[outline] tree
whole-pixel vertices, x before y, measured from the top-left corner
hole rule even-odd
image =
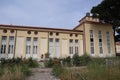
[[[120,27],[119,29],[120,23],[120,0],[103,0],[101,3],[96,6],[94,6],[91,10],[92,16],[94,17],[98,17],[98,18],[106,23],[108,23],[112,25],[113,25],[114,33],[115,36],[115,31],[118,30],[117,33],[118,31],[120,36]]]

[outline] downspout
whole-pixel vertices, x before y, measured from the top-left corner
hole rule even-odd
[[[14,50],[13,58],[15,58],[15,53],[16,49],[15,48],[16,48],[16,44],[17,34],[17,30],[16,28],[15,38]]]
[[[83,46],[84,48],[84,53],[86,53],[86,43],[85,32],[85,23],[83,25],[84,33],[84,37],[83,37],[84,39],[83,44],[84,42]]]
[[[49,55],[49,31],[48,33],[48,51],[47,49]]]

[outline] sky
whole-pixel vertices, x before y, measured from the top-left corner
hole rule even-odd
[[[91,12],[89,11],[93,8],[92,7],[97,5],[103,0],[0,0],[0,24],[7,24],[18,25],[29,26],[44,27],[61,28],[72,29],[80,23],[78,21],[86,15],[86,12]]]

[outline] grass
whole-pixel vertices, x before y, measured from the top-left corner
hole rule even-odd
[[[0,80],[25,80],[26,74],[24,74],[24,72],[22,70],[22,66],[15,66],[11,67],[4,67],[3,69],[3,73],[0,77]]]
[[[31,75],[31,71],[30,68],[39,67],[38,61],[34,60],[31,58],[27,59],[23,59],[23,60],[20,58],[15,58],[11,59],[1,59],[0,62],[1,62],[0,65],[0,80],[25,80],[26,77],[30,75]]]
[[[53,71],[53,72],[56,76],[57,73],[57,77],[58,77],[62,80],[120,80],[120,58],[115,58],[111,59],[108,60],[112,60],[112,63],[106,65],[105,63],[105,59],[94,59],[85,67],[65,67],[67,68],[63,67],[61,69],[60,65],[59,68],[57,65],[56,69],[54,66]]]

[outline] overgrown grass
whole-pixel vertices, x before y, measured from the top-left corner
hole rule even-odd
[[[12,59],[1,59],[0,62],[0,80],[25,80],[26,76],[28,76],[32,73],[31,72],[30,68],[38,67],[39,65],[37,61],[32,59],[32,58],[22,60],[21,58],[14,58]]]
[[[113,61],[108,64],[105,63],[106,59],[100,58],[95,58],[85,67],[69,67],[65,68],[61,67],[55,67],[53,68],[53,72],[56,76],[56,73],[58,77],[62,80],[120,80],[120,58],[108,58],[108,60]]]
[[[2,74],[0,76],[0,80],[25,80],[25,77],[29,75],[30,75],[31,72],[30,71],[28,67],[26,68],[22,66],[18,65],[17,65],[10,67],[5,67],[1,69],[3,70],[0,70],[1,73],[2,71]]]

